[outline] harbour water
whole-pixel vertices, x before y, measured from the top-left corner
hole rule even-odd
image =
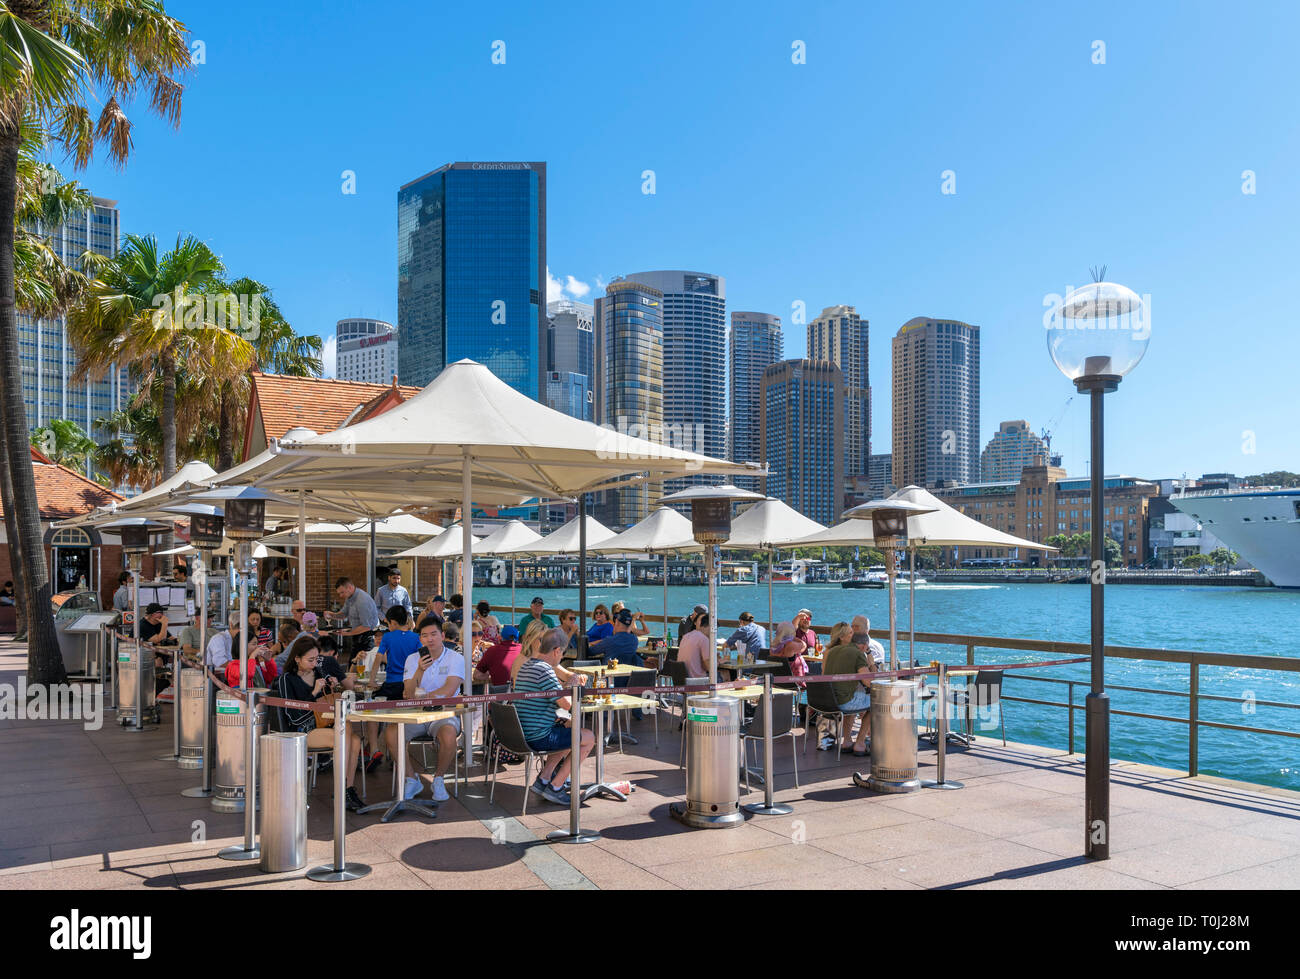
[[[1108,644],[1270,656],[1300,657],[1300,590],[1127,585],[1106,589]],[[928,632],[1080,642],[1089,641],[1089,588],[1074,585],[970,584],[924,584],[916,586],[916,628]],[[1259,700],[1300,704],[1300,674],[1203,666],[1200,677],[1201,694],[1234,698],[1238,702],[1200,701],[1200,719],[1294,732],[1300,731],[1300,710],[1258,705]],[[1300,740],[1204,728],[1200,731],[1200,773],[1300,790]],[[802,606],[814,611],[814,630],[823,637],[831,624],[864,612],[871,618],[873,629],[888,627],[887,591],[842,589],[836,585],[773,585],[775,621],[787,620]],[[1112,716],[1111,742],[1113,758],[1187,770],[1187,724]],[[1068,739],[1067,712],[1060,708],[1009,702],[1006,706],[1007,740],[1064,748]],[[1107,664],[1106,683],[1187,694],[1189,668],[1182,664],[1111,659]],[[767,585],[720,587],[719,617],[731,620],[747,609],[764,625],[768,614]],[[1110,708],[1186,718],[1188,698],[1113,690]],[[589,588],[588,606],[620,600],[651,615],[663,613],[662,587]],[[1087,663],[1036,670],[1034,674],[1083,681],[1075,690],[1075,746],[1081,753],[1084,742],[1083,698],[1087,691]],[[1007,679],[1003,694],[1064,703],[1067,690],[1064,685]],[[704,587],[669,587],[669,614],[679,617],[707,597]],[[965,647],[916,644],[917,661],[965,662]],[[1022,651],[980,648],[976,662],[1019,662],[1055,658]],[[577,589],[542,590],[548,611],[577,606]],[[509,588],[476,588],[474,598],[509,604]],[[908,629],[908,591],[898,590],[899,630]],[[998,735],[995,713],[990,724],[977,724],[977,732]],[[524,606],[534,595],[522,586],[515,596]],[[908,655],[903,642],[899,659]]]

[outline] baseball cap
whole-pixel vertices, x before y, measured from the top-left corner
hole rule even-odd
[[[318,621],[317,615],[313,612],[307,611],[303,613],[302,624],[304,631],[310,631],[316,628]]]
[[[632,612],[625,608],[619,611],[615,616],[616,621],[625,625],[631,625],[634,620],[634,617]]]
[[[445,602],[445,598],[441,594],[437,594],[430,600],[433,602]]]
[[[161,604],[155,602],[149,604],[146,609],[145,614],[150,615],[157,613],[164,612],[166,607]]]
[[[702,604],[696,604],[693,609],[692,614],[704,613],[708,611],[707,605]]]
[[[806,608],[802,608],[796,613],[797,615],[804,614],[808,615],[811,620],[812,617],[812,611]]]
[[[540,596],[536,596],[531,600],[530,604],[544,604],[544,599]]]
[[[507,626],[501,629],[501,637],[508,641],[517,641],[519,638],[519,630],[514,626]]]

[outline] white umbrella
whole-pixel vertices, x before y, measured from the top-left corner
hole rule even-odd
[[[772,587],[774,553],[777,548],[789,546],[791,542],[826,529],[822,525],[800,513],[781,500],[769,497],[752,505],[734,520],[728,541],[721,545],[723,549],[740,550],[766,550],[769,556],[768,595],[769,603],[769,644],[774,634],[774,621]]]
[[[664,633],[665,641],[669,641],[668,588],[668,559],[670,554],[703,550],[701,545],[695,541],[690,520],[678,511],[669,507],[660,507],[651,512],[647,517],[621,533],[609,538],[591,549],[601,553],[640,552],[663,555],[663,579]]]
[[[553,533],[541,538],[537,541],[514,548],[510,553],[520,553],[557,556],[575,554],[579,551],[583,518],[575,517]],[[585,517],[587,548],[593,549],[614,536],[614,532],[589,516]]]
[[[513,616],[516,603],[515,555],[510,552],[541,540],[542,536],[518,519],[512,519],[482,539],[474,548],[480,555],[497,556],[509,556],[511,561],[511,608]]]
[[[439,535],[431,538],[420,545],[390,556],[398,558],[412,558],[427,557],[443,560],[460,556],[462,552],[462,536],[454,531],[460,531],[460,525],[458,521]],[[473,551],[478,551],[478,542],[483,539],[471,537]]]

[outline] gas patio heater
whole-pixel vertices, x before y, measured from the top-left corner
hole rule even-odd
[[[125,518],[104,525],[104,529],[117,530],[120,535],[122,550],[127,559],[129,569],[132,579],[133,601],[133,637],[135,664],[136,688],[134,694],[135,715],[133,725],[127,729],[134,732],[143,732],[144,692],[144,655],[141,648],[140,629],[141,612],[139,586],[144,554],[150,550],[150,536],[170,529],[169,525],[154,522],[144,518]],[[120,692],[117,697],[120,706]]]
[[[1104,449],[1104,395],[1117,389],[1121,380],[1137,365],[1146,352],[1150,334],[1149,313],[1141,297],[1125,286],[1111,282],[1097,281],[1070,292],[1047,326],[1048,351],[1059,370],[1074,383],[1078,392],[1090,395],[1091,419],[1090,523],[1091,609],[1091,680],[1086,709],[1085,856],[1102,861],[1109,858],[1109,702],[1104,687],[1104,588],[1105,584]],[[1104,281],[1104,266],[1093,277]]]

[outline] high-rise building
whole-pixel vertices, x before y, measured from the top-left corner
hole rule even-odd
[[[844,384],[841,370],[829,362],[803,359],[782,361],[766,368],[762,378],[760,398],[760,423],[762,431],[762,459],[769,468],[764,491],[812,519],[828,525],[839,521],[845,479],[842,454],[844,422]]]
[[[604,296],[596,299],[594,311],[597,375],[596,403],[600,406],[600,422],[626,434],[662,442],[664,421],[664,385],[663,292],[638,280],[623,278],[609,282]],[[625,530],[649,514],[650,502],[663,492],[658,482],[633,484],[598,494],[597,517],[608,526]]]
[[[399,376],[404,383],[425,387],[448,364],[467,357],[479,362],[520,392],[539,401],[545,397],[545,350],[547,323],[544,292],[546,279],[546,164],[539,162],[479,162],[449,164],[403,186],[398,193],[398,286]]]
[[[23,395],[29,429],[48,425],[53,419],[71,419],[99,443],[107,442],[113,434],[96,430],[95,421],[125,407],[136,387],[126,366],[114,365],[100,377],[81,381],[71,379],[78,365],[77,353],[67,337],[65,316],[34,317],[20,311],[16,316]],[[69,267],[79,267],[81,255],[87,250],[109,257],[117,256],[120,235],[120,214],[116,201],[95,197],[91,208],[68,219],[65,223],[52,229],[32,225],[31,230],[45,235],[53,252]]]
[[[722,459],[726,453],[726,355],[725,278],[693,271],[661,270],[633,274],[625,277],[657,290],[663,295],[663,420],[667,440],[680,447]],[[671,493],[700,482],[717,483],[717,477],[694,477],[665,481],[664,493]]]
[[[336,377],[340,380],[388,384],[398,372],[398,338],[394,327],[385,321],[358,317],[336,321]]]
[[[882,499],[893,493],[897,488],[892,479],[892,458],[890,454],[874,454],[869,457],[868,464],[868,487],[872,495],[871,499]]]
[[[892,463],[894,484],[936,487],[952,480],[959,484],[976,481],[979,472],[980,346],[979,327],[956,321],[917,316],[903,325],[892,341]]]
[[[547,375],[545,402],[549,407],[586,421],[594,421],[593,365],[594,361],[593,305],[563,298],[548,304],[548,325],[546,351]]]
[[[1024,467],[1046,465],[1051,462],[1048,447],[1042,438],[1032,431],[1024,419],[1000,422],[998,431],[981,452],[981,482],[1018,481]]]
[[[869,379],[869,322],[860,317],[853,305],[836,305],[824,308],[820,316],[810,322],[807,331],[807,357],[812,360],[826,360],[839,367],[844,377],[846,402],[845,415],[844,471],[846,478],[868,474],[868,459],[871,453],[871,391]]]
[[[767,367],[783,359],[784,353],[780,317],[766,313],[733,311],[731,315],[730,350],[730,420],[727,458],[737,462],[758,461],[761,455],[761,430],[759,422],[762,376]],[[759,477],[736,477],[736,485],[749,490],[758,490]]]

